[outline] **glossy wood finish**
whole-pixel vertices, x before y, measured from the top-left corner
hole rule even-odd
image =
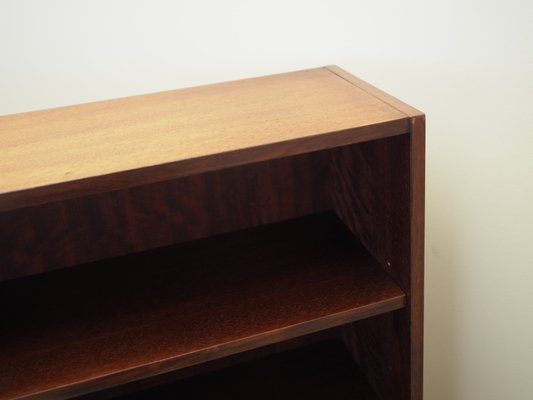
[[[328,154],[324,151],[257,163],[115,191],[0,213],[0,281],[172,244],[324,211],[330,208],[327,186],[328,170]]]
[[[341,334],[343,325],[278,342],[250,350],[237,353],[232,355],[161,374],[151,377],[130,382],[103,390],[78,397],[79,400],[102,400],[113,399],[120,396],[126,396],[141,391],[146,391],[155,387],[170,384],[177,381],[212,372],[255,360],[259,358],[271,357],[276,354],[322,342],[337,340],[342,336]]]
[[[423,118],[424,114],[419,110],[407,104],[363,80],[335,65],[331,65],[324,67],[329,70],[329,71],[350,83],[359,89],[365,92],[369,95],[387,104],[409,118]]]
[[[406,293],[410,293],[409,220],[409,158],[407,136],[400,136],[337,149],[332,154],[332,190],[337,214],[346,223],[403,289]],[[403,331],[409,332],[408,318],[402,323],[395,324],[391,321],[399,316],[388,315],[384,324],[380,318],[365,322],[364,329],[357,329],[358,325],[348,327],[344,337],[354,356],[363,367],[370,381],[383,399],[393,398],[404,399],[408,398],[411,375],[409,348],[411,339]],[[403,365],[403,368],[389,369],[390,365]]]
[[[340,149],[334,161],[334,190],[338,191],[337,212],[365,244],[408,295],[410,307],[405,310],[346,326],[344,336],[359,363],[363,366],[375,388],[382,398],[420,399],[422,395],[422,355],[423,235],[420,231],[420,220],[423,216],[423,208],[419,208],[421,199],[413,199],[408,172],[410,167],[410,137],[402,136],[368,143],[357,149]],[[388,365],[397,366],[402,364],[402,368],[383,368]]]
[[[331,151],[331,189],[334,209],[339,216],[369,250],[401,285],[404,290],[408,291],[410,287],[409,280],[410,266],[408,257],[409,242],[409,159],[407,137],[403,135],[397,137],[363,143],[359,145],[341,147]]]
[[[337,75],[326,67],[309,70],[173,91],[0,117],[0,142],[2,146],[0,192],[0,211],[107,191],[264,160],[303,153],[407,132],[409,127],[404,114]]]
[[[423,339],[424,317],[424,257],[425,207],[425,116],[419,112],[411,115],[411,119],[409,139],[410,151],[410,231],[411,288],[409,292],[409,316],[410,354],[412,374],[411,379],[411,387],[412,399],[421,400],[423,391]]]
[[[341,219],[345,222],[408,295],[409,307],[404,310],[348,325],[342,328],[344,340],[366,372],[376,391],[384,399],[422,399],[423,325],[423,273],[424,251],[424,179],[425,118],[422,113],[337,67],[327,67],[343,78],[404,113],[410,122],[410,134],[339,148],[332,150],[332,182],[331,186],[334,208]]]
[[[0,289],[4,305],[2,319],[11,322],[1,330],[0,369],[1,398],[64,398],[200,363],[401,308],[405,303],[405,295],[359,244],[334,215],[330,213],[188,243],[147,253],[128,256],[96,264],[3,283]]]
[[[0,295],[2,303],[0,333],[0,399],[25,398],[103,398],[227,367],[321,339],[341,338],[380,400],[420,400],[422,396],[424,189],[424,114],[333,65],[324,68],[0,118]],[[348,228],[336,222],[334,213]],[[309,215],[302,220],[280,222]]]
[[[278,399],[339,400],[378,400],[377,396],[354,361],[340,341],[328,341],[238,365],[230,368],[161,387],[118,398],[117,400],[173,399],[177,398],[245,400],[251,399],[264,400]]]

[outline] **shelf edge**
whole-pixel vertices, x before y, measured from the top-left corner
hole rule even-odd
[[[66,399],[77,396],[93,393],[92,387],[98,388],[98,391],[110,388],[120,384],[125,384],[136,380],[148,378],[239,353],[319,331],[349,323],[366,318],[400,309],[406,306],[406,295],[402,294],[354,309],[344,311],[274,330],[261,333],[215,346],[157,361],[88,380],[81,381],[53,389],[12,398],[8,400],[27,400]],[[258,341],[262,344],[257,346]]]

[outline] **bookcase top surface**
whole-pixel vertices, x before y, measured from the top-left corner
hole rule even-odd
[[[263,160],[319,150],[404,133],[409,130],[410,108],[334,66],[170,91],[0,117],[0,211],[110,190]]]

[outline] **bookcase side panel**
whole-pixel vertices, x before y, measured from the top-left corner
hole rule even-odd
[[[421,400],[423,396],[423,357],[424,299],[424,263],[425,209],[425,115],[421,114],[412,117],[410,121],[411,129],[409,138],[410,150],[410,175],[411,179],[410,192],[410,213],[411,221],[410,225],[411,251],[411,289],[409,298],[411,346],[411,368],[412,372],[411,379],[411,400]]]
[[[407,294],[410,290],[410,175],[410,158],[409,135],[401,135],[395,137],[335,148],[330,151],[330,176],[331,201],[338,216],[361,241],[367,249],[381,264]]]
[[[411,223],[411,138],[409,134],[343,147],[331,150],[331,198],[336,213],[361,241],[408,296],[408,308],[348,325],[343,328],[343,339],[382,399],[416,399],[418,390],[412,383],[420,373],[412,349],[421,338],[412,335],[412,309],[414,305],[411,294],[420,288],[412,286]],[[417,293],[414,298],[419,302]]]

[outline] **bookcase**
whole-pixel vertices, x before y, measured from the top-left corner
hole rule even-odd
[[[0,399],[119,399],[226,398],[422,399],[424,184],[424,114],[334,66],[0,117]]]

